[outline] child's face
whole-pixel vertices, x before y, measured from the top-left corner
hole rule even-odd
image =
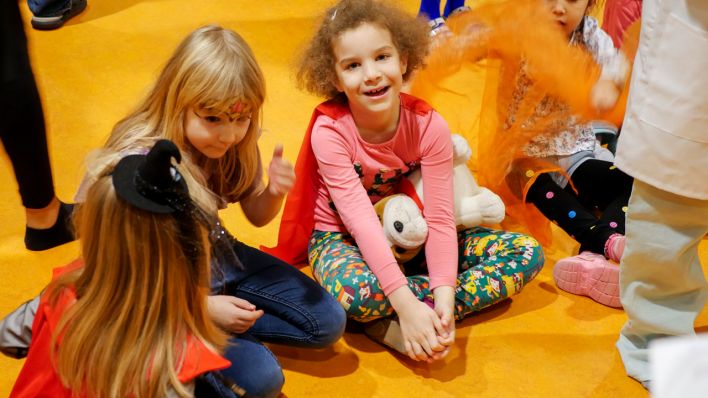
[[[351,107],[363,111],[376,113],[393,109],[397,110],[399,95],[407,65],[406,60],[402,58],[393,42],[389,31],[375,24],[365,23],[357,27],[346,31],[333,40],[333,51],[335,58],[335,68],[337,80],[335,84],[336,88],[345,94]]]
[[[184,129],[186,138],[192,146],[205,156],[209,158],[216,159],[221,158],[233,146],[238,144],[245,136],[250,125],[251,119],[250,114],[220,112],[212,110],[200,109],[196,107],[188,107],[184,123]]]
[[[566,36],[570,38],[573,32],[577,28],[586,12],[589,0],[546,0],[546,3],[552,13],[555,20],[566,35]]]

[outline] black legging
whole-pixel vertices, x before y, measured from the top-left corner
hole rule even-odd
[[[569,183],[565,189],[560,187],[548,174],[541,174],[527,192],[527,202],[533,203],[546,217],[555,222],[567,233],[581,244],[580,252],[587,250],[604,255],[605,241],[614,233],[625,234],[625,212],[631,192],[633,179],[607,161],[591,159],[582,163],[572,175],[571,179],[578,192],[574,193]],[[602,213],[598,218],[597,212]]]
[[[24,208],[40,209],[48,206],[55,194],[47,146],[44,118],[40,100],[29,59],[27,44],[17,0],[0,0],[0,139],[12,163]]]

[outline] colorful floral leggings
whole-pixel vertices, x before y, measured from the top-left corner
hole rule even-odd
[[[458,233],[459,264],[455,295],[455,317],[458,321],[471,313],[499,302],[521,291],[524,285],[534,278],[542,268],[544,261],[543,250],[536,240],[528,236],[512,232],[498,231],[476,226]],[[309,259],[315,279],[341,303],[350,318],[365,322],[391,315],[394,311],[382,290],[379,281],[363,260],[361,253],[350,235],[338,232],[314,231],[309,244]],[[429,277],[423,274],[407,276],[409,289],[421,300],[432,300],[433,296],[429,286]]]

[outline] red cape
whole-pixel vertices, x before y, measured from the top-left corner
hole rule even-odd
[[[317,164],[311,145],[311,136],[314,123],[322,114],[336,120],[351,113],[348,104],[334,100],[330,100],[319,105],[315,108],[301,146],[295,166],[296,181],[286,200],[278,234],[278,242],[276,246],[271,248],[260,246],[262,250],[292,265],[307,263],[307,246],[314,227],[314,211],[319,182]],[[429,112],[433,109],[425,101],[401,92],[401,108],[405,108],[422,115]],[[411,184],[404,178],[397,191],[407,194],[420,203]]]

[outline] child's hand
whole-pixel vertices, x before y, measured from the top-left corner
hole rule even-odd
[[[442,330],[442,325],[438,316],[427,304],[416,300],[398,311],[401,330],[406,350],[409,357],[414,360],[432,362],[440,351],[444,351],[445,347],[438,341],[437,330]]]
[[[604,79],[600,79],[595,84],[591,92],[591,106],[599,113],[604,113],[609,111],[614,107],[618,100],[620,95],[620,90],[614,82]]]
[[[221,295],[209,296],[207,301],[209,314],[212,320],[218,325],[227,331],[238,334],[243,333],[252,327],[255,322],[264,314],[263,310],[256,310],[255,306],[247,301],[233,296]]]
[[[441,328],[438,332],[438,341],[446,348],[434,359],[440,359],[445,357],[449,352],[451,347],[455,340],[454,300],[454,288],[447,286],[438,286],[434,291],[435,312],[439,316],[441,323]]]
[[[271,194],[275,196],[281,196],[286,194],[290,191],[294,184],[295,179],[295,175],[293,167],[291,163],[282,157],[283,153],[283,146],[279,144],[274,148],[273,156],[268,169],[268,179],[269,177],[268,189]]]

